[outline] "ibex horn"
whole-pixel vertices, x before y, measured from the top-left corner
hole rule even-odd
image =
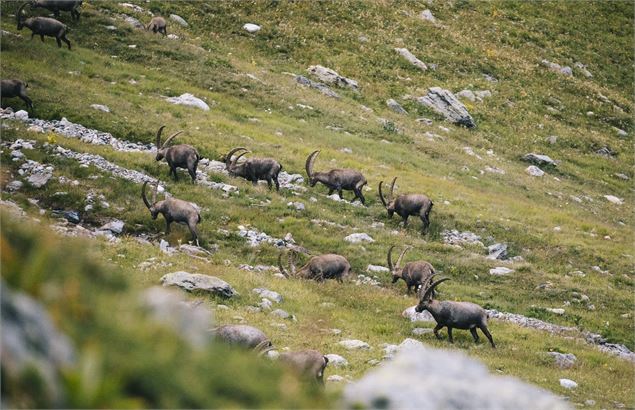
[[[148,201],[146,195],[146,187],[148,183],[148,181],[145,181],[142,188],[142,198],[144,203],[148,209],[152,206],[151,205]]]
[[[443,278],[436,281],[429,286],[426,290],[421,299],[422,301],[425,300],[431,295],[435,288],[437,286],[441,283],[445,281],[452,279],[450,278]]]
[[[396,267],[397,269],[401,266],[401,262],[406,252],[413,248],[411,247],[413,246],[406,246],[404,250],[403,250],[398,258],[396,263]]]
[[[387,260],[388,266],[391,272],[392,273],[394,269],[391,256],[392,252],[395,247],[395,245],[392,245],[389,249],[387,255]]]
[[[383,195],[382,189],[383,181],[380,181],[378,189],[379,193],[379,196],[382,203],[385,208],[387,208],[387,204],[385,199]]]
[[[394,197],[394,190],[395,184],[397,177],[394,177],[391,183],[390,192],[390,200],[392,201]]]
[[[308,177],[311,178],[313,173],[313,167],[315,159],[320,152],[321,151],[317,150],[313,152],[308,156],[308,157],[305,165],[307,174]]]
[[[242,147],[238,147],[231,150],[230,151],[226,156],[225,159],[226,168],[229,169],[231,164],[231,158],[233,154],[239,151],[244,150],[246,151],[247,149]]]
[[[181,130],[173,134],[169,137],[168,137],[161,147],[161,149],[165,148],[172,140],[173,139],[184,131]]]
[[[278,265],[280,272],[281,273],[286,277],[288,278],[289,276],[288,272],[285,270],[282,264],[282,259],[283,253],[281,252],[278,257]]]
[[[161,147],[161,140],[160,142],[162,132],[163,130],[166,126],[164,125],[159,128],[159,129],[156,136],[156,146],[158,151]]]

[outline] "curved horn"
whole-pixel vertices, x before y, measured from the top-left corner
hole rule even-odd
[[[166,126],[164,125],[159,128],[159,129],[156,136],[156,146],[158,151],[161,147],[161,141],[160,143],[161,135],[163,130]]]
[[[292,250],[289,254],[289,264],[292,274],[294,275],[296,274],[296,270],[295,261],[296,253],[293,251]]]
[[[305,166],[307,174],[308,177],[311,178],[313,173],[313,167],[315,160],[315,159],[320,152],[319,150],[316,150],[309,155],[306,162]]]
[[[390,200],[393,200],[394,196],[394,190],[395,184],[397,177],[394,177],[391,183],[390,192]]]
[[[142,198],[144,203],[148,209],[152,206],[151,205],[148,201],[146,195],[146,187],[148,183],[148,181],[144,181],[144,183],[142,189]]]
[[[397,270],[400,267],[401,263],[402,260],[407,251],[408,251],[414,247],[411,246],[406,246],[406,247],[401,253],[397,260],[396,265]]]
[[[436,286],[443,282],[452,279],[450,278],[443,278],[436,281],[429,286],[426,290],[421,299],[422,301],[427,300],[434,290]]]
[[[159,182],[157,179],[154,190],[153,191],[152,202],[153,204],[157,202],[157,198],[156,200],[158,190]]]
[[[235,158],[232,162],[231,165],[232,169],[236,164],[237,162],[240,158],[248,153],[252,152],[247,150],[241,153],[237,156]]]
[[[280,272],[281,273],[286,277],[288,278],[289,276],[288,272],[285,270],[282,264],[282,259],[283,253],[281,252],[278,257],[278,265]]]
[[[173,134],[169,137],[168,137],[161,147],[161,149],[162,149],[168,146],[168,145],[171,141],[173,139],[184,131],[181,130]]]
[[[231,150],[230,151],[226,156],[225,159],[226,168],[229,169],[231,164],[231,158],[233,154],[239,151],[244,150],[246,151],[247,149],[242,147],[238,147]]]
[[[395,245],[392,245],[389,249],[387,255],[387,260],[388,266],[391,272],[392,273],[394,269],[391,256],[392,252],[395,247]]]
[[[382,189],[383,181],[380,181],[378,189],[379,193],[379,196],[382,203],[385,208],[387,208],[387,204],[385,199],[383,195]]]
[[[28,3],[23,3],[19,8],[16,14],[17,24],[20,24],[20,17],[22,16],[22,12],[24,8],[24,7],[28,5]]]

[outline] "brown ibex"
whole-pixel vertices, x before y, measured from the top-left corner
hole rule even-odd
[[[316,381],[321,384],[324,384],[323,377],[325,368],[327,367],[329,361],[328,358],[318,351],[314,350],[303,350],[301,351],[280,353],[280,360],[294,370],[299,375],[307,380]]]
[[[13,79],[0,80],[0,96],[3,98],[12,98],[17,97],[23,100],[27,105],[29,109],[33,110],[32,100],[26,95],[26,91],[28,84],[22,81]]]
[[[182,168],[187,169],[189,174],[192,178],[192,182],[195,182],[197,168],[200,157],[196,149],[190,145],[184,144],[169,146],[168,145],[174,138],[183,131],[179,131],[171,135],[161,146],[161,134],[166,125],[159,127],[156,138],[156,144],[157,148],[156,161],[161,161],[164,157],[170,168],[170,174],[173,174],[175,181],[178,180],[177,168]]]
[[[422,232],[424,234],[429,225],[429,215],[433,206],[433,202],[426,196],[422,194],[403,194],[394,199],[394,188],[397,177],[395,177],[391,183],[389,199],[387,203],[382,191],[383,180],[379,184],[379,193],[380,199],[387,211],[390,219],[395,212],[403,219],[404,227],[407,227],[408,217],[412,215],[420,216],[422,223]]]
[[[320,281],[327,279],[336,279],[339,283],[343,282],[343,278],[347,276],[351,269],[350,264],[345,257],[335,254],[327,254],[311,257],[305,265],[296,270],[295,261],[295,252],[292,251],[289,255],[289,266],[291,275],[286,271],[282,265],[282,252],[278,258],[278,264],[280,272],[286,277],[293,276]]]
[[[426,310],[431,314],[437,323],[433,331],[437,338],[441,339],[438,331],[447,326],[449,342],[453,343],[452,328],[465,329],[469,329],[476,343],[479,339],[476,328],[479,328],[485,335],[494,349],[496,347],[492,337],[487,327],[487,312],[481,307],[473,303],[468,302],[440,301],[434,300],[432,294],[436,286],[451,278],[443,278],[436,281],[428,286],[415,309],[417,313]]]
[[[167,31],[166,29],[167,25],[166,21],[163,17],[157,16],[152,18],[150,22],[146,27],[146,31],[151,30],[156,34],[157,32],[161,33],[165,36],[167,35]]]
[[[319,182],[325,185],[329,189],[328,196],[337,191],[340,198],[343,199],[342,190],[352,190],[355,195],[353,201],[357,198],[365,205],[365,199],[362,193],[362,189],[367,183],[366,178],[358,171],[350,169],[335,169],[325,172],[313,172],[313,165],[320,151],[316,150],[308,156],[305,166],[310,186],[313,187]]]
[[[237,325],[225,325],[212,329],[213,335],[218,338],[231,345],[253,350],[260,353],[265,353],[273,348],[271,342],[261,330],[252,326],[239,324]]]
[[[43,43],[45,36],[55,37],[59,48],[61,48],[61,41],[63,41],[67,44],[69,51],[71,48],[71,43],[66,37],[67,29],[66,25],[55,19],[46,17],[30,17],[24,20],[22,18],[22,12],[24,8],[28,3],[25,3],[20,6],[16,15],[17,19],[17,29],[21,31],[23,27],[29,28],[32,32],[31,40],[36,35],[40,36]]]
[[[407,291],[409,295],[413,286],[414,286],[416,292],[421,287],[425,288],[430,282],[435,271],[432,265],[425,261],[419,261],[409,262],[402,268],[399,267],[406,252],[413,248],[409,246],[404,249],[399,256],[395,265],[393,265],[391,255],[395,247],[394,245],[389,248],[387,256],[387,263],[392,275],[392,284],[396,283],[399,279],[403,279],[407,286]]]
[[[60,14],[60,11],[67,11],[71,13],[71,18],[74,20],[79,20],[80,14],[78,9],[82,4],[84,0],[31,0],[30,3],[31,8],[44,8],[54,13],[55,17],[59,18]]]
[[[225,158],[226,169],[230,175],[244,178],[256,185],[259,180],[266,180],[270,190],[275,182],[276,191],[279,191],[279,186],[278,176],[282,169],[282,165],[277,161],[271,158],[249,158],[245,161],[239,164],[236,163],[241,157],[250,152],[245,148],[239,147],[231,150]],[[242,152],[232,160],[232,156],[240,151]]]
[[[146,187],[149,181],[145,181],[142,188],[142,198],[144,203],[151,213],[152,219],[155,221],[159,213],[162,214],[166,222],[166,234],[170,234],[170,226],[172,222],[186,224],[188,227],[196,244],[199,245],[197,227],[196,225],[201,221],[200,213],[193,204],[189,202],[171,197],[161,201],[156,201],[156,195],[158,186],[158,182],[153,192],[152,203],[149,202],[146,196]]]

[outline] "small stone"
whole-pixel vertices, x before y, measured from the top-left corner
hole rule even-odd
[[[204,292],[213,294],[228,298],[239,295],[228,283],[216,277],[203,274],[194,274],[183,271],[179,271],[164,275],[160,280],[163,286],[178,286],[189,292],[196,291]]]
[[[289,202],[288,201],[287,206],[294,208],[299,211],[303,211],[305,210],[305,206],[303,203],[299,202]]]
[[[295,318],[287,312],[281,309],[276,309],[270,313],[271,315],[276,316],[282,319],[287,319],[292,320]]]
[[[402,311],[402,317],[409,319],[412,322],[435,322],[435,320],[432,316],[427,310],[420,312],[416,312],[416,306],[412,306]]]
[[[576,356],[570,353],[565,354],[557,352],[548,352],[548,355],[554,358],[555,363],[562,369],[566,369],[570,368],[574,365],[577,360]]]
[[[123,232],[124,222],[120,220],[116,219],[106,224],[105,224],[98,229],[102,230],[106,230],[110,231],[115,234],[120,234]]]
[[[8,192],[14,192],[18,190],[24,186],[23,182],[18,180],[14,180],[7,184],[6,187],[5,187]]]
[[[412,53],[407,49],[405,48],[395,48],[395,51],[398,53],[409,62],[413,65],[418,68],[422,71],[426,71],[428,68],[426,64],[420,60]]]
[[[507,244],[497,243],[492,245],[488,246],[488,254],[487,259],[494,259],[492,260],[498,259],[502,260],[506,259],[507,255]]]
[[[373,273],[389,273],[390,271],[387,267],[376,265],[369,264],[367,267],[367,271]]]
[[[429,9],[425,9],[427,10],[423,10],[419,15],[419,17],[423,20],[429,21],[433,23],[437,22],[436,21],[436,19],[432,13]]]
[[[489,270],[490,275],[499,276],[504,276],[514,272],[514,271],[515,270],[504,267],[496,267]]]
[[[344,340],[339,342],[338,344],[348,350],[358,350],[363,349],[365,350],[370,349],[370,345],[367,343],[360,340],[356,340],[352,339],[353,340]]]
[[[546,308],[545,310],[552,313],[559,315],[563,315],[565,314],[565,310],[561,308]]]
[[[526,168],[526,172],[530,175],[536,177],[540,177],[544,176],[545,172],[541,170],[541,169],[534,165],[532,165]]]
[[[434,332],[433,331],[433,329],[427,328],[415,328],[413,329],[412,329],[411,333],[416,336],[420,336]]]
[[[210,109],[209,105],[202,100],[188,93],[186,93],[176,97],[169,97],[165,100],[173,104],[180,105],[184,105],[196,107],[201,109],[205,111],[209,111]]]
[[[183,18],[175,14],[171,14],[170,17],[170,19],[174,21],[180,25],[184,27],[188,27],[189,25]]]
[[[588,400],[585,400],[584,404],[587,406],[595,406],[596,402],[597,401],[590,399],[586,399]]]
[[[261,26],[251,23],[245,23],[242,28],[246,31],[252,34],[253,34],[261,30]]]
[[[365,233],[355,233],[345,237],[344,240],[350,243],[358,243],[367,242],[371,243],[375,240],[367,234]]]
[[[29,118],[29,115],[27,111],[23,110],[20,110],[14,113],[14,118],[18,119],[23,121]]]
[[[330,366],[341,367],[345,367],[349,364],[347,360],[343,357],[339,355],[335,354],[326,354],[328,355],[324,355],[329,359],[328,365]]]
[[[623,200],[615,196],[611,195],[603,195],[603,197],[613,204],[621,205],[623,204]]]
[[[256,288],[252,290],[252,292],[257,294],[261,297],[264,298],[274,301],[277,303],[281,303],[283,301],[283,297],[277,292],[264,288]]]
[[[546,138],[547,142],[552,145],[556,144],[558,139],[558,136],[554,135],[552,135]]]
[[[556,161],[555,161],[548,156],[542,154],[528,153],[521,158],[525,161],[533,163],[536,165],[542,165],[542,166],[546,165],[555,166],[557,165]]]
[[[390,109],[399,114],[408,115],[408,113],[396,100],[392,99],[388,99],[386,102],[387,105]]]
[[[562,378],[564,379],[559,379],[560,385],[565,388],[568,389],[572,389],[577,388],[578,384],[574,381],[569,379]]]

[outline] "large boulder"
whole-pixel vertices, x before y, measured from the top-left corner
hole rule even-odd
[[[202,292],[209,293],[223,297],[228,298],[239,295],[227,282],[226,282],[216,277],[203,274],[194,274],[183,271],[178,271],[164,275],[160,280],[163,286],[177,286],[189,292]]]
[[[511,377],[504,377],[491,374],[483,364],[461,353],[430,348],[418,343],[409,343],[399,348],[395,358],[370,371],[359,380],[346,386],[343,395],[343,407],[348,408],[419,409],[505,409],[530,408],[536,410],[545,409],[570,409],[569,405],[549,392]]]
[[[421,104],[432,109],[436,112],[444,116],[450,122],[470,128],[474,128],[476,124],[464,105],[448,90],[443,89],[439,87],[430,87],[427,95],[416,99]]]
[[[357,81],[344,77],[340,75],[332,69],[318,65],[313,65],[315,66],[310,66],[307,70],[309,73],[315,76],[325,83],[330,84],[334,84],[340,87],[345,88],[350,88],[354,90],[358,90],[358,85]]]

